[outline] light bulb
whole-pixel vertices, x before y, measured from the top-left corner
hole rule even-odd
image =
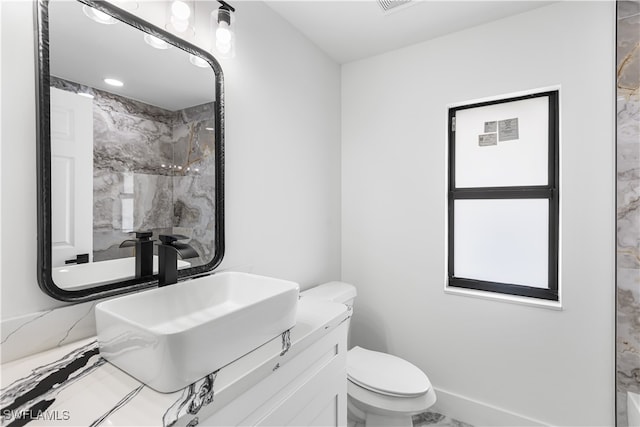
[[[174,0],[171,4],[170,8],[171,12],[171,16],[170,21],[172,25],[176,32],[182,33],[186,32],[189,28],[191,14],[191,10],[189,6],[185,1],[179,0]]]
[[[216,30],[215,34],[216,40],[223,44],[228,44],[231,42],[232,34],[228,24],[223,21],[219,23],[219,27]]]
[[[189,19],[191,12],[190,8],[189,8],[188,4],[183,1],[179,0],[174,0],[171,6],[171,11],[173,16],[178,20],[184,21]]]

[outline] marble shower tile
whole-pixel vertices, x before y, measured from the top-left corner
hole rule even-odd
[[[215,219],[214,214],[216,208],[214,198],[214,177],[205,175],[206,176],[174,176],[173,226],[181,230],[181,234],[185,234],[191,238],[188,243],[199,253],[200,259],[188,260],[194,265],[206,264],[212,259],[214,248]]]
[[[133,256],[132,248],[119,248],[120,242],[131,238],[130,231],[145,230],[171,229],[173,222],[173,178],[169,176],[114,172],[102,169],[94,169],[94,261]]]
[[[176,233],[189,235],[191,243],[201,256],[196,265],[208,262],[212,258],[213,247],[214,177],[215,173],[214,154],[215,134],[213,130],[214,103],[203,104],[178,111],[169,111],[111,93],[53,77],[52,86],[73,92],[91,93],[94,98],[94,261],[133,256],[132,248],[118,248],[121,242],[131,237],[128,232],[132,230],[149,229],[155,231],[155,239],[159,233]]]
[[[172,132],[171,125],[173,114],[165,110],[135,101],[129,100],[104,92],[102,96],[94,98],[94,163],[96,167],[118,171],[136,172],[141,173],[166,174],[170,171],[166,166],[172,162]]]
[[[167,167],[173,158],[172,123],[174,123],[177,113],[114,94],[61,79],[52,78],[52,86],[76,93],[89,93],[94,96],[93,101],[94,167],[116,171],[164,174],[170,174],[171,170]]]
[[[618,391],[640,392],[640,270],[634,269],[618,269],[617,325],[616,349],[617,357],[616,382]]]
[[[616,421],[618,426],[624,427],[628,425],[626,401],[627,392],[640,392],[640,386],[640,1],[617,1],[617,139],[616,143],[617,161],[616,169],[617,177],[617,198],[616,215],[617,237],[616,259],[617,263],[616,352],[616,392],[617,396]]]
[[[633,92],[635,89],[635,95],[638,96],[638,82],[640,74],[640,57],[637,53],[638,47],[638,28],[640,25],[640,1],[617,1],[617,45],[618,73],[617,80],[619,92]]]
[[[133,196],[134,204],[134,221],[133,226],[134,230],[142,230],[171,227],[173,223],[172,217],[173,205],[174,183],[174,178],[169,176],[157,175],[134,174],[134,192]]]
[[[640,100],[626,99],[618,104],[617,178],[617,236],[618,268],[631,268],[640,269]]]
[[[173,158],[174,164],[181,168],[176,172],[181,175],[215,175],[214,152],[215,137],[214,128],[214,103],[208,103],[177,112],[173,128],[174,150]]]

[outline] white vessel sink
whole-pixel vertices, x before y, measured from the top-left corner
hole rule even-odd
[[[161,392],[172,392],[182,389],[278,336],[295,325],[299,288],[298,283],[245,273],[224,272],[102,302],[96,305],[96,322],[100,352],[106,360],[155,390]]]
[[[52,269],[52,277],[57,286],[66,290],[78,290],[96,286],[96,284],[107,283],[111,283],[115,281],[131,279],[135,278],[135,257],[122,258],[88,263],[67,265],[60,267],[56,267]],[[158,255],[153,255],[153,274],[158,274]],[[178,259],[178,269],[190,267],[191,263]]]

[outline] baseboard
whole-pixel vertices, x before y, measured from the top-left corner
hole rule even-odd
[[[432,408],[433,411],[443,414],[455,419],[472,425],[476,427],[489,426],[493,427],[548,426],[548,424],[519,414],[478,401],[450,392],[436,388],[437,402]]]

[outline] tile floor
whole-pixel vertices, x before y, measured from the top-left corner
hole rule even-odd
[[[429,411],[421,414],[415,415],[412,420],[414,427],[473,427],[472,425],[457,420],[436,412]]]
[[[430,411],[413,416],[412,422],[413,420],[413,427],[474,427],[473,425],[462,422],[439,413]],[[356,422],[350,419],[348,421],[348,427],[364,427],[364,424]]]

